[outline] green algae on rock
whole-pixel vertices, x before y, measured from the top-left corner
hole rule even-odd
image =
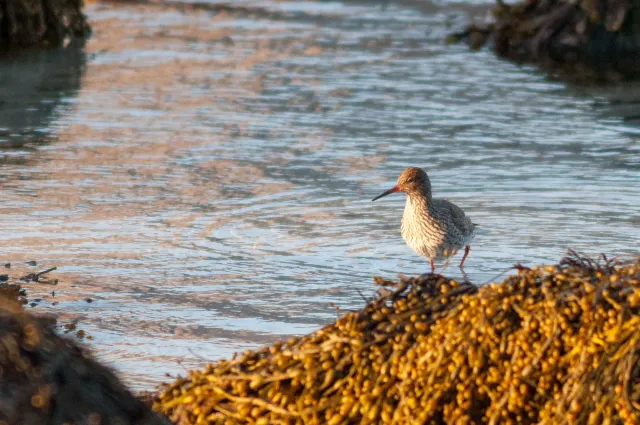
[[[231,360],[220,361],[169,384],[155,400],[154,408],[178,424],[363,424],[386,423],[465,424],[478,423],[499,424],[567,424],[638,423],[640,411],[640,260],[624,264],[604,260],[597,262],[577,257],[566,258],[558,265],[529,268],[519,267],[517,274],[498,283],[477,287],[432,274],[391,283],[377,278],[377,283],[391,287],[359,311],[347,313],[334,323],[311,334],[245,353]]]

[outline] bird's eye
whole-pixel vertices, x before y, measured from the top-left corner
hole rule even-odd
[[[411,183],[415,181],[415,178],[412,177],[408,179],[407,178],[406,183]]]

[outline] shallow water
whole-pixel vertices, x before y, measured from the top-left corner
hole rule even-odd
[[[557,262],[569,247],[590,254],[637,254],[640,237],[640,127],[638,87],[582,88],[550,80],[534,69],[500,61],[487,51],[471,53],[463,46],[446,46],[442,41],[447,32],[465,23],[479,8],[459,2],[391,2],[385,10],[375,2],[266,2],[198,10],[169,7],[96,4],[86,8],[95,33],[85,49],[38,55],[0,65],[0,144],[4,158],[0,170],[4,199],[1,207],[4,244],[0,248],[2,262],[38,260],[42,267],[57,265],[58,287],[29,284],[28,293],[45,298],[35,310],[60,312],[62,322],[74,320],[94,339],[87,342],[102,359],[114,365],[136,389],[151,389],[167,372],[178,373],[244,349],[312,331],[335,318],[336,309],[357,309],[374,292],[371,276],[425,273],[429,265],[406,247],[398,231],[405,196],[397,194],[372,203],[370,199],[393,185],[398,173],[406,166],[422,166],[429,172],[436,195],[453,200],[491,234],[477,237],[465,266],[470,281],[480,284],[494,279],[518,261],[526,265]],[[453,263],[446,274],[462,277]]]

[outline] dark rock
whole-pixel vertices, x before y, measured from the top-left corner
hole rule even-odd
[[[640,4],[623,0],[585,0],[578,2],[563,0],[527,0],[508,6],[500,1],[491,11],[495,21],[483,27],[471,24],[462,32],[449,36],[450,41],[466,40],[475,50],[489,41],[494,51],[500,56],[518,62],[536,63],[558,76],[581,80],[616,80],[640,76]]]
[[[58,47],[70,42],[82,44],[90,34],[90,28],[82,11],[82,0],[3,0],[0,4],[0,49],[5,50],[15,48],[38,47]]]
[[[112,371],[96,362],[86,350],[72,341],[56,335],[51,320],[25,313],[18,304],[5,298],[0,298],[0,404],[0,423],[28,425],[96,424],[105,425],[137,424],[142,425],[169,425],[168,421],[151,412],[141,401],[136,399],[117,378]]]

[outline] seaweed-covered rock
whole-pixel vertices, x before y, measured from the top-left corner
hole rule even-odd
[[[22,300],[20,298],[24,295],[24,291],[19,284],[10,283],[4,282],[0,282],[0,300],[5,299],[5,302],[9,300],[14,301]]]
[[[53,47],[62,45],[66,41],[82,43],[90,34],[90,27],[81,11],[83,2],[79,0],[2,0],[0,4],[0,49],[32,47]]]
[[[517,275],[480,288],[431,274],[398,282],[377,281],[388,289],[360,311],[348,313],[334,323],[310,334],[213,364],[169,384],[157,398],[153,408],[181,425],[194,424],[465,424],[637,424],[640,417],[640,262],[622,264],[571,257],[554,266],[529,268],[519,267]]]
[[[497,54],[512,60],[537,63],[553,70],[560,70],[574,74],[579,78],[583,75],[589,78],[632,77],[640,75],[640,3],[636,0],[585,0],[581,1],[557,0],[527,0],[509,6],[500,0],[492,10],[494,22],[486,26],[471,25],[464,32],[452,35],[451,40],[467,38],[473,48],[479,48],[489,39]]]
[[[0,298],[0,424],[41,425],[60,425],[64,424],[83,425],[122,425],[126,424],[153,425],[168,425],[167,421],[154,414],[138,400],[123,386],[112,372],[92,359],[82,348],[70,340],[57,336],[53,329],[52,320],[45,318],[39,318],[24,312],[20,305],[6,298]]]

